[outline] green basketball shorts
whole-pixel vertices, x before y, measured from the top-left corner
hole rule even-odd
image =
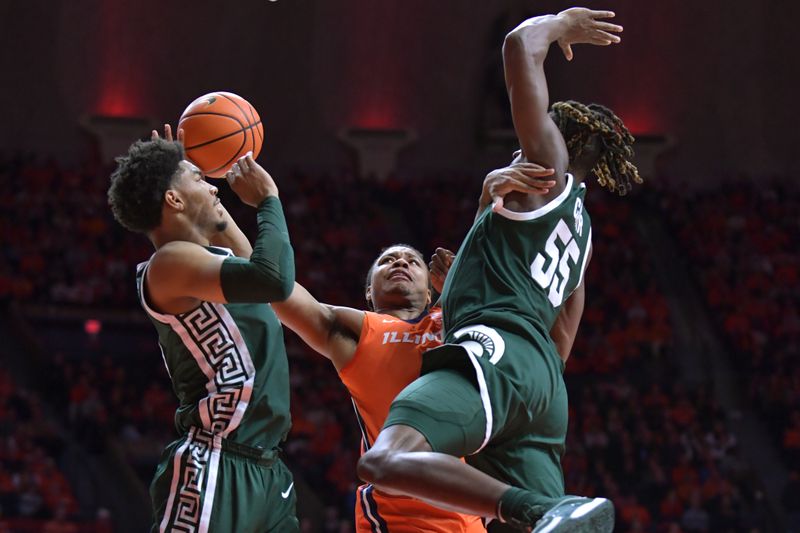
[[[434,451],[465,458],[470,465],[510,485],[534,491],[549,498],[557,498],[564,495],[564,484],[560,461],[564,448],[568,418],[567,394],[562,374],[563,364],[555,351],[540,343],[500,330],[480,325],[464,328],[448,338],[449,342],[424,354],[421,376],[402,391],[393,402],[384,427],[401,424],[415,428],[423,434]]]
[[[236,443],[197,428],[192,428],[188,434],[169,445],[163,454],[150,488],[155,520],[151,531],[167,532],[175,530],[205,532],[259,532],[289,533],[299,531],[299,524],[295,514],[296,497],[291,473],[278,457],[277,450],[262,450]]]

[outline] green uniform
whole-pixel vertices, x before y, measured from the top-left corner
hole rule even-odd
[[[180,315],[161,314],[152,309],[146,300],[144,286],[148,262],[137,268],[137,285],[140,301],[157,330],[162,355],[179,402],[175,417],[176,428],[182,437],[167,448],[157,469],[151,487],[155,518],[153,530],[285,532],[299,530],[295,514],[295,496],[291,475],[277,456],[277,447],[285,439],[290,427],[288,365],[281,326],[269,304],[221,304],[205,302],[195,309]],[[207,247],[214,254],[231,255],[226,249]]]
[[[424,354],[422,376],[398,395],[385,425],[404,424],[417,428],[425,436],[435,451],[466,457],[468,462],[481,470],[512,485],[531,490],[553,499],[564,495],[560,458],[564,450],[568,415],[567,396],[563,378],[563,363],[549,334],[563,303],[582,281],[591,242],[590,218],[582,206],[586,188],[568,175],[565,189],[559,196],[535,211],[526,213],[486,209],[475,222],[462,245],[451,268],[442,293],[445,344]]]

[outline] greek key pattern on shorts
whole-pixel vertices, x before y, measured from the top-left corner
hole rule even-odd
[[[201,533],[207,530],[214,497],[219,449],[218,437],[205,431],[197,431],[193,430],[176,455],[174,477],[177,484],[177,493],[172,491],[161,526],[160,531],[177,531],[189,533]]]
[[[195,310],[177,319],[187,335],[183,339],[192,345],[187,345],[198,364],[209,379],[208,388],[209,394],[199,402],[201,416],[205,430],[224,436],[233,431],[238,424],[249,402],[255,371],[246,346],[242,340],[235,323],[221,304],[204,303]]]

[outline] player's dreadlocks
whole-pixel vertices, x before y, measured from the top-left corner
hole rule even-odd
[[[565,139],[571,163],[579,157],[592,136],[596,135],[599,143],[599,160],[592,170],[596,176],[599,184],[611,191],[623,195],[627,194],[632,187],[632,183],[643,183],[635,165],[631,161],[634,154],[632,147],[634,139],[619,117],[609,109],[599,104],[586,105],[571,101],[557,102],[552,105],[550,114]]]

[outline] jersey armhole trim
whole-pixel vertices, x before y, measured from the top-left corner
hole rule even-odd
[[[588,261],[589,256],[592,249],[592,228],[589,228],[589,234],[587,240],[587,245],[585,253],[584,251],[584,256],[581,267],[581,271],[578,283],[575,288],[572,292],[579,287],[580,287],[583,282],[585,273],[587,267]]]
[[[137,267],[143,271],[139,283],[139,299],[142,306],[147,313],[158,321],[166,324],[170,324],[172,320],[172,315],[169,315],[155,311],[147,302],[146,289],[146,277],[149,266],[149,261],[142,263]]]
[[[509,210],[504,207],[492,207],[494,212],[508,219],[518,221],[527,221],[539,218],[549,213],[559,207],[569,196],[572,190],[574,180],[572,174],[566,173],[567,181],[563,190],[558,196],[546,204],[532,211],[524,212],[517,212]]]
[[[360,357],[362,357],[361,353],[364,347],[362,343],[367,339],[369,330],[371,329],[370,322],[370,315],[378,316],[377,314],[367,311],[363,311],[364,317],[360,334],[356,349],[352,357],[348,363],[337,372],[343,382],[346,375],[352,372]],[[345,386],[349,389],[349,388],[345,382]]]

